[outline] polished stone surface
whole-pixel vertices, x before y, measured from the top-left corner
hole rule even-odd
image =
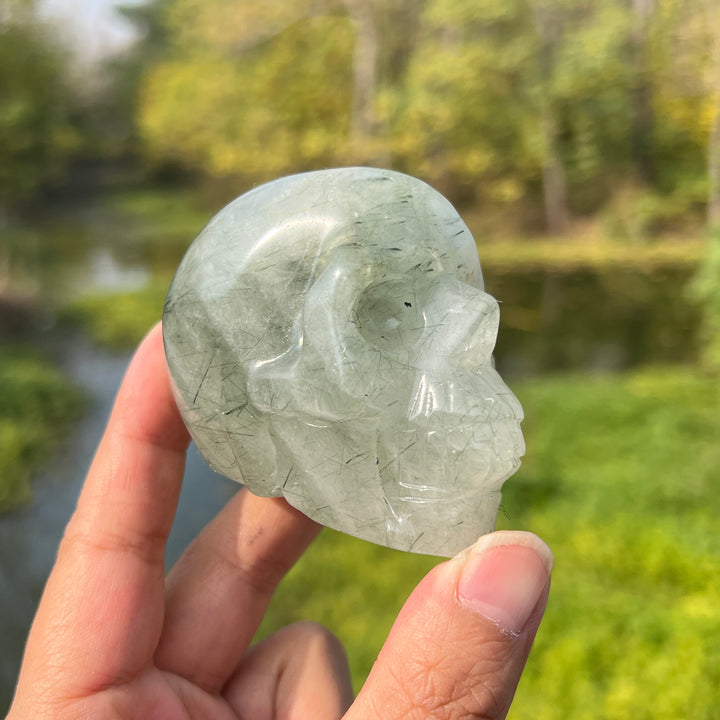
[[[520,429],[522,407],[491,365],[499,318],[498,302],[484,291],[480,264],[472,235],[449,202],[425,183],[397,172],[365,168],[345,168],[290,176],[259,187],[232,202],[210,221],[185,255],[169,290],[163,320],[166,355],[182,414],[199,449],[213,469],[247,485],[256,495],[283,496],[293,505],[322,524],[395,549],[450,556],[494,528],[503,483],[518,467],[525,447]]]

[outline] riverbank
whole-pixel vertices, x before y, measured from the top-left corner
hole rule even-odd
[[[141,289],[114,293],[95,293],[82,296],[72,300],[61,307],[58,312],[59,321],[83,332],[98,346],[111,350],[127,350],[135,347],[153,325],[161,319],[163,306],[170,278],[166,280],[157,280]]]
[[[641,366],[647,362],[671,364],[696,362],[700,349],[701,308],[690,292],[697,265],[688,257],[659,246],[646,254],[647,262],[628,266],[619,261],[592,265],[590,256],[583,257],[584,266],[555,268],[550,257],[537,265],[517,263],[513,268],[509,250],[501,263],[485,262],[484,269],[487,290],[501,302],[500,327],[494,358],[501,373],[514,377],[528,377],[569,370],[615,372]],[[160,317],[171,273],[158,271],[144,287],[116,292],[87,292],[68,301],[60,310],[60,318],[84,331],[99,345],[112,349],[133,348]]]
[[[582,352],[574,350],[556,362],[556,368],[608,365],[608,369],[626,368],[649,356],[656,361],[687,362],[695,359],[694,342],[699,310],[684,291],[704,256],[706,241],[701,236],[665,237],[639,241],[615,238],[587,225],[575,229],[565,237],[536,237],[514,238],[475,234],[488,290],[503,303],[500,347],[519,344],[512,333],[544,333],[563,348],[601,343],[593,358],[581,358]],[[59,306],[61,318],[83,327],[100,345],[112,348],[132,348],[161,315],[164,296],[177,264],[195,236],[218,208],[220,201],[203,197],[198,189],[139,187],[106,190],[81,204],[50,207],[34,226],[3,231],[0,241],[7,240],[9,277],[43,306]],[[547,371],[547,363],[521,363],[524,374]],[[534,357],[556,355],[556,348],[532,349]],[[469,211],[468,222],[475,231],[482,225]],[[580,309],[585,317],[578,327],[572,324]],[[616,329],[633,325],[631,333],[618,333]],[[569,338],[556,325],[565,323]],[[645,338],[638,339],[638,328],[644,328]],[[593,328],[589,338],[582,334]]]
[[[0,479],[0,514],[30,500],[32,494],[30,482],[33,472],[37,470],[66,435],[73,422],[80,417],[85,406],[85,397],[40,352],[25,345],[1,344],[0,349],[0,385],[3,397],[0,403],[0,465],[3,469]]]

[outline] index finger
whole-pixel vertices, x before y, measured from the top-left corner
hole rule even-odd
[[[44,669],[55,676],[67,673],[77,687],[67,690],[79,694],[97,691],[134,677],[151,658],[162,627],[164,600],[164,550],[177,505],[189,438],[173,398],[163,352],[160,326],[155,327],[141,344],[127,371],[106,430],[91,467],[74,514],[66,531],[29,640],[27,656],[32,656],[35,649],[56,667]]]

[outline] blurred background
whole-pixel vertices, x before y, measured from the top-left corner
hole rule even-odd
[[[537,531],[556,551],[556,569],[550,605],[510,717],[537,720],[719,718],[720,714],[720,392],[720,0],[220,0],[0,0],[0,466],[0,712],[8,707],[29,622],[133,345],[160,316],[167,285],[187,245],[216,210],[252,185],[292,172],[354,163],[391,167],[420,177],[450,197],[476,236],[488,291],[503,303],[496,363],[526,408],[527,458],[506,486],[499,527]],[[355,685],[361,685],[402,601],[436,559],[398,553],[326,531],[284,583],[259,634],[306,617],[329,626],[348,647]],[[237,487],[209,471],[192,448],[179,513],[168,550],[168,564]]]

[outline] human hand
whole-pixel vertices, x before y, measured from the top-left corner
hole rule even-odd
[[[164,361],[160,331],[157,327],[141,345],[128,371],[73,516],[68,525],[30,633],[14,702],[7,720],[123,718],[141,720],[343,718],[350,720],[413,718],[504,718],[546,605],[552,557],[547,546],[528,533],[496,533],[482,537],[474,547],[431,570],[406,602],[366,683],[354,703],[344,651],[332,634],[312,623],[295,623],[248,649],[276,585],[317,534],[320,527],[279,499],[258,498],[242,489],[189,547],[165,580],[164,551],[180,491],[188,436],[173,400]]]

